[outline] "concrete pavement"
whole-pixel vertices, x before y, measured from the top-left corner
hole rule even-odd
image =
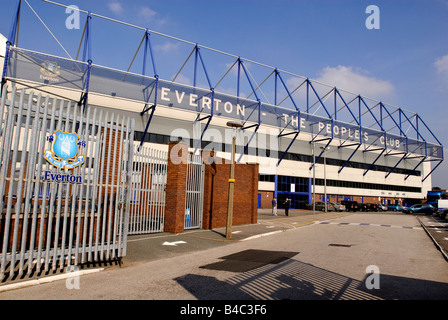
[[[308,210],[297,210],[291,209],[287,218],[281,209],[277,216],[273,216],[270,209],[259,209],[257,224],[232,226],[232,236],[230,240],[225,238],[226,231],[225,227],[211,230],[193,229],[180,234],[160,233],[128,236],[127,254],[120,262],[106,263],[79,266],[80,275],[93,273],[113,268],[123,268],[147,262],[159,260],[209,249],[221,247],[230,244],[250,240],[255,238],[262,237],[322,221],[346,216],[352,214],[347,212],[338,213],[332,212],[326,213],[318,212],[314,213]],[[0,293],[6,291],[29,286],[33,286],[70,277],[70,273],[64,273],[58,272],[45,275],[37,275],[32,278],[16,279],[7,279],[0,287]]]
[[[328,213],[305,211],[307,210],[290,210],[290,216],[286,218],[281,210],[278,216],[272,216],[269,210],[259,210],[257,224],[251,225],[232,226],[232,240],[225,239],[225,227],[212,230],[188,230],[181,234],[177,235],[165,233],[146,235],[130,236],[128,240],[127,255],[123,258],[122,265],[110,265],[102,266],[101,269],[115,269],[119,273],[121,267],[124,275],[126,272],[126,268],[153,261],[163,261],[173,257],[180,257],[201,251],[217,248],[236,243],[242,243],[249,240],[263,237],[312,224],[353,215],[347,212],[338,213],[332,212]],[[438,221],[432,216],[422,217],[418,216],[418,220],[436,245],[441,253],[446,257],[448,241],[448,222]],[[54,280],[58,280],[67,275],[62,274],[55,276],[51,276],[31,281],[17,281],[0,285],[0,292],[17,288],[21,286],[33,286]],[[99,271],[98,267],[81,268],[81,272],[89,273]]]
[[[176,235],[167,233],[161,233],[146,235],[136,235],[128,237],[127,255],[123,260],[123,264],[127,265],[166,258],[180,254],[217,247],[236,242],[245,241],[259,237],[266,236],[322,221],[339,218],[353,214],[348,212],[328,212],[330,213],[316,212],[314,215],[312,211],[306,210],[289,210],[289,217],[284,216],[283,210],[280,209],[277,216],[273,216],[270,209],[259,209],[258,214],[258,223],[249,225],[238,225],[232,227],[232,238],[229,240],[225,238],[226,231],[225,227],[208,230],[186,230],[184,233]]]

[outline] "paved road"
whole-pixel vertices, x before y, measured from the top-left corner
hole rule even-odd
[[[279,300],[283,299],[338,300],[446,299],[448,292],[448,263],[419,220],[430,218],[402,214],[374,213],[351,214],[343,213],[313,214],[307,213],[293,213],[290,218],[261,216],[257,225],[234,227],[233,240],[228,241],[223,238],[224,230],[205,231],[201,230],[189,232],[178,236],[164,234],[130,238],[129,254],[121,267],[108,267],[99,272],[68,280],[61,280],[16,290],[0,293],[0,300],[17,299],[81,299],[86,300],[110,299],[203,300]],[[368,289],[369,284],[380,287]]]

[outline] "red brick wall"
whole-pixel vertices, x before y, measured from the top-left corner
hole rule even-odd
[[[270,191],[259,191],[258,193],[261,195],[260,200],[261,198],[260,207],[262,209],[271,209],[272,207],[272,202],[274,194],[274,192]]]
[[[184,230],[185,202],[186,190],[187,164],[188,146],[182,142],[172,142],[169,144],[167,172],[166,194],[165,205],[165,218],[164,231],[172,233],[182,233]]]
[[[204,194],[203,229],[212,229],[226,226],[227,222],[227,215],[229,188],[230,164],[216,164],[214,163],[205,167]],[[258,172],[259,168],[258,164],[235,164],[234,204],[233,209],[233,220],[232,225],[251,224],[257,223]]]
[[[167,176],[165,210],[165,231],[172,233],[180,233],[184,231],[185,202],[185,196],[187,172],[187,164],[188,146],[181,142],[174,142],[169,144],[169,157],[167,171]],[[221,227],[225,227],[227,223],[227,214],[230,168],[230,164],[216,164],[209,160],[208,155],[204,154],[207,158],[205,162],[204,192],[203,211],[203,220],[202,229],[209,229]],[[257,223],[258,174],[259,164],[235,164],[235,173],[233,219],[232,225],[251,224]]]

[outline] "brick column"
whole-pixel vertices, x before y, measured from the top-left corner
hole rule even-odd
[[[182,233],[184,230],[185,204],[186,190],[187,166],[188,145],[180,141],[178,142],[169,142],[167,173],[166,194],[165,207],[165,221],[164,228],[165,232],[176,233]]]

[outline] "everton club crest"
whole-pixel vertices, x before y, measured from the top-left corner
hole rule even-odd
[[[40,70],[41,73],[45,76],[50,77],[59,76],[60,74],[60,68],[57,64],[57,63],[49,61],[45,61],[42,65],[42,67]]]
[[[81,165],[85,162],[85,155],[78,155],[78,145],[79,136],[75,133],[69,133],[58,130],[53,134],[53,139],[52,150],[46,150],[44,156],[47,161],[54,166],[61,169],[73,169]]]

